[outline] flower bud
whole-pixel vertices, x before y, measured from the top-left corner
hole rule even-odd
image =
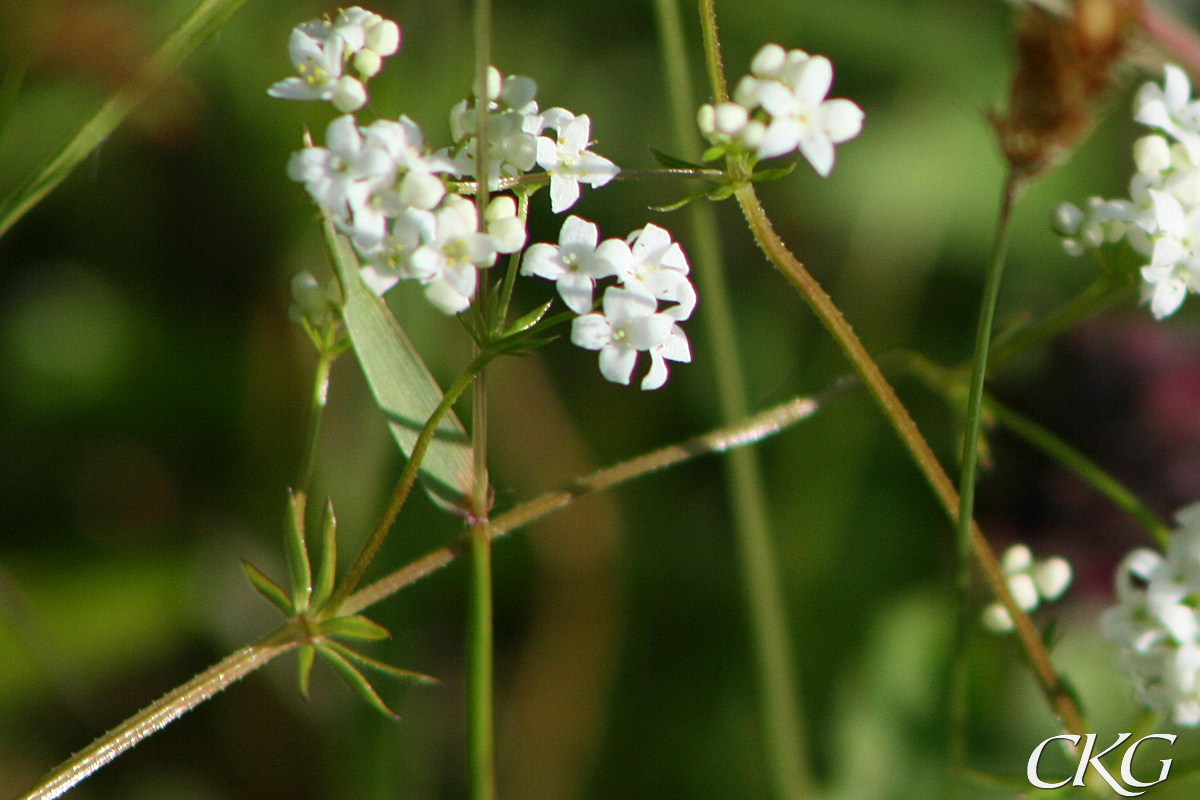
[[[1010,615],[1005,607],[999,603],[993,603],[984,608],[982,619],[983,623],[987,628],[995,633],[1006,633],[1014,630],[1014,625]]]
[[[1028,612],[1033,610],[1039,605],[1039,593],[1032,577],[1024,572],[1008,576],[1007,581],[1010,591],[1016,604],[1023,610]]]
[[[393,55],[399,48],[401,41],[401,31],[397,23],[391,20],[384,19],[367,30],[366,37],[366,47],[383,57]]]
[[[500,97],[504,104],[513,109],[522,109],[535,99],[537,92],[537,84],[532,78],[525,76],[514,76],[508,77],[504,84]]]
[[[752,73],[760,77],[776,77],[785,64],[787,56],[786,50],[778,44],[768,43],[762,47],[752,59],[750,67]]]
[[[427,210],[433,210],[439,203],[445,194],[445,187],[441,179],[432,173],[411,171],[402,180],[398,192],[401,202],[408,205]]]
[[[746,75],[741,78],[734,92],[734,100],[749,109],[756,108],[759,104],[759,81],[750,75]]]
[[[487,99],[490,101],[498,99],[503,87],[503,77],[497,68],[493,66],[489,66],[487,70]]]
[[[382,57],[376,51],[369,49],[364,49],[356,53],[353,60],[354,66],[356,70],[364,79],[372,77],[378,73],[382,66]]]
[[[727,136],[733,137],[740,133],[747,123],[749,118],[749,114],[746,108],[738,103],[726,102],[715,107],[715,127],[718,132]]]
[[[1033,561],[1031,552],[1027,546],[1023,544],[1017,544],[1009,547],[1003,555],[1001,561],[1001,565],[1004,572],[1010,575],[1027,570]]]
[[[715,124],[716,114],[714,105],[710,103],[706,103],[700,107],[697,113],[697,121],[700,130],[705,137],[711,138],[715,131]]]
[[[1072,569],[1068,561],[1060,557],[1052,557],[1036,565],[1032,571],[1032,577],[1041,596],[1049,602],[1058,599],[1069,585],[1072,579]]]
[[[518,251],[524,246],[527,234],[525,226],[517,216],[509,216],[497,220],[489,221],[487,225],[487,231],[495,240],[497,252],[505,253],[513,253]]]
[[[1085,219],[1084,212],[1072,203],[1062,201],[1052,209],[1050,223],[1053,231],[1061,236],[1073,236],[1077,234]]]
[[[332,103],[340,112],[347,113],[358,110],[366,103],[367,95],[365,88],[359,80],[351,76],[343,75],[335,84],[331,98]]]
[[[1168,169],[1171,165],[1171,154],[1170,147],[1163,137],[1156,135],[1142,137],[1135,143],[1133,150],[1135,163],[1139,172],[1149,175],[1157,175]]]
[[[515,217],[517,213],[517,208],[515,200],[510,195],[497,195],[491,199],[485,211],[484,217],[486,221],[493,222],[508,218]]]
[[[759,148],[765,135],[766,129],[766,125],[759,120],[751,119],[742,130],[740,138],[743,144],[747,149],[754,150]]]

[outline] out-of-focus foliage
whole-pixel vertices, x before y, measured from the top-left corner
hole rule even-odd
[[[273,624],[274,614],[242,578],[239,557],[282,576],[281,531],[287,488],[300,459],[312,353],[287,316],[288,280],[302,268],[328,276],[313,206],[283,170],[304,126],[323,131],[330,109],[269,99],[265,87],[291,72],[285,49],[290,27],[334,7],[249,1],[180,73],[0,244],[0,796],[14,795],[84,742]],[[759,798],[767,792],[746,623],[718,461],[711,459],[630,485],[496,546],[500,792],[532,798]],[[873,353],[912,346],[949,365],[966,358],[1000,190],[1001,164],[983,113],[999,104],[1012,69],[1009,6],[994,0],[742,0],[718,3],[727,69],[736,77],[765,40],[831,56],[837,96],[854,98],[868,114],[862,136],[842,147],[828,181],[803,168],[761,192],[782,234],[833,295]],[[762,446],[817,776],[833,798],[930,797],[947,748],[943,705],[950,631],[951,533],[925,486],[865,395],[851,393],[812,420]],[[99,798],[431,798],[463,796],[462,571],[454,566],[380,605],[374,617],[396,634],[370,654],[444,679],[442,688],[382,688],[400,723],[379,720],[319,666],[308,704],[298,698],[287,663],[250,678],[91,779],[78,795]],[[1000,378],[1000,393],[1097,459],[1164,513],[1200,496],[1200,342],[1188,307],[1167,325],[1127,306],[1010,367]],[[495,367],[494,470],[499,508],[583,471],[714,426],[716,405],[702,337],[694,335],[695,363],[675,368],[665,390],[645,394],[603,382],[590,356],[559,341],[535,357]],[[602,152],[627,169],[650,168],[671,140],[650,4],[620,0],[496,2],[494,61],[506,72],[533,75],[543,103],[590,114]],[[59,146],[189,9],[183,0],[56,0],[0,4],[0,67],[28,58],[28,72],[0,140],[0,194],[9,192]],[[1055,652],[1100,731],[1128,730],[1135,711],[1094,625],[1117,557],[1143,539],[1136,528],[1063,471],[998,433],[994,468],[983,477],[980,520],[997,545],[1018,539],[1073,560],[1078,577],[1059,613],[1064,637]],[[999,317],[1049,311],[1088,283],[1093,267],[1062,254],[1044,219],[1053,202],[1120,193],[1131,165],[1128,87],[1139,81],[1132,66],[1095,132],[1067,166],[1034,186],[1020,206]],[[729,203],[719,209],[751,400],[758,407],[822,388],[848,368],[796,295],[764,262]],[[470,6],[466,2],[389,0],[370,7],[403,25],[405,45],[371,86],[374,111],[416,118],[434,144],[448,140],[447,111],[470,87]],[[350,354],[336,362],[314,497],[333,496],[347,554],[369,530],[399,469],[399,454]],[[1031,747],[1056,731],[1010,639],[973,638],[968,763],[982,772],[1020,779]],[[648,212],[681,196],[678,184],[624,181],[585,195],[578,210],[612,236],[654,220],[688,243],[685,215]],[[403,285],[388,300],[437,377],[448,381],[470,356],[467,337]],[[394,567],[455,535],[455,523],[422,498],[407,508],[379,563]],[[902,378],[900,391],[950,467],[954,433],[942,404]],[[558,223],[536,196],[530,240],[556,241]],[[1177,770],[1197,758],[1194,734],[1176,745]],[[524,309],[550,298],[544,285],[518,289]],[[686,9],[698,85],[703,85],[693,8]],[[1192,796],[1180,771],[1157,796]],[[980,783],[980,798],[1014,794]]]

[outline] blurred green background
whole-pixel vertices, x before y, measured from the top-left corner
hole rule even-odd
[[[283,170],[305,124],[320,134],[332,110],[267,98],[265,87],[290,73],[285,47],[290,27],[333,6],[252,0],[63,185],[0,241],[0,797],[13,796],[100,732],[275,624],[275,613],[243,580],[239,557],[282,577],[281,529],[286,489],[299,463],[313,353],[287,315],[289,278],[301,268],[328,275],[311,202]],[[710,457],[584,502],[496,545],[499,788],[503,798],[760,798],[769,796],[746,619],[719,460]],[[727,71],[734,80],[766,40],[830,56],[837,70],[833,95],[851,97],[867,112],[863,135],[840,147],[833,176],[822,181],[805,165],[761,193],[785,239],[829,290],[874,354],[911,346],[948,365],[966,358],[1003,175],[984,114],[1001,103],[1012,69],[1011,7],[996,0],[739,1],[718,3]],[[940,715],[951,626],[952,534],[925,485],[865,394],[854,391],[762,447],[815,775],[827,797],[929,797],[948,744]],[[126,755],[75,791],[73,797],[184,800],[227,798],[458,798],[466,794],[462,668],[465,571],[457,564],[372,609],[396,636],[371,654],[444,679],[441,688],[382,688],[403,721],[383,721],[320,667],[308,703],[294,689],[294,658],[283,658]],[[1110,468],[1164,515],[1200,496],[1200,321],[1194,300],[1166,324],[1129,303],[1005,370],[997,392]],[[714,427],[717,411],[702,324],[704,299],[688,329],[696,358],[654,394],[603,382],[592,355],[559,340],[535,358],[502,362],[494,371],[494,475],[499,509],[586,471]],[[496,2],[495,64],[538,80],[540,103],[592,115],[596,150],[629,170],[654,166],[648,147],[672,149],[652,5],[622,0]],[[1077,578],[1065,601],[1036,620],[1061,619],[1056,655],[1104,739],[1135,719],[1128,684],[1095,631],[1116,560],[1147,537],[1071,475],[1001,432],[982,483],[979,517],[998,549],[1015,540],[1072,559]],[[0,193],[7,194],[46,160],[191,8],[183,0],[0,1],[0,58],[6,66],[28,53],[30,68],[0,141]],[[1089,283],[1095,267],[1064,255],[1044,221],[1055,201],[1120,195],[1131,170],[1129,96],[1157,55],[1141,47],[1088,139],[1065,168],[1038,182],[1021,203],[999,318],[1047,312]],[[751,402],[757,409],[823,388],[849,368],[797,295],[761,258],[730,201],[718,207]],[[470,4],[453,0],[383,0],[369,7],[401,22],[405,45],[371,86],[373,112],[414,117],[435,146],[448,141],[447,109],[470,87]],[[969,765],[1014,784],[964,783],[963,796],[1013,797],[1032,746],[1056,731],[1011,638],[973,637]],[[336,363],[318,478],[337,508],[346,553],[368,532],[402,463],[350,354]],[[681,197],[687,187],[656,180],[586,191],[577,211],[616,236],[655,220],[689,242],[685,214],[647,211]],[[397,316],[443,381],[466,363],[468,339],[408,285],[388,296]],[[422,496],[407,509],[374,575],[448,541],[459,529]],[[943,403],[902,378],[899,390],[952,472],[955,433]],[[1200,757],[1195,733],[1175,745],[1176,771],[1156,796],[1195,796],[1183,770]],[[530,239],[554,242],[558,223],[537,196]],[[694,8],[684,9],[698,86],[703,86]],[[545,284],[520,289],[525,308],[550,297]]]

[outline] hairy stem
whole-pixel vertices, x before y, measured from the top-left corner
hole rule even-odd
[[[726,462],[730,485],[729,494],[751,632],[757,660],[759,701],[765,749],[777,797],[798,800],[811,794],[811,781],[792,645],[758,453],[755,448],[739,448],[729,453]],[[738,349],[736,329],[728,295],[715,209],[710,203],[698,202],[688,205],[697,279],[705,304],[705,331],[711,353],[722,424],[732,424],[747,417],[749,407]],[[697,149],[694,115],[696,104],[689,74],[684,35],[677,0],[656,0],[660,45],[668,86],[676,151],[687,155]]]
[[[950,519],[958,519],[959,498],[951,481],[903,405],[840,311],[818,283],[788,249],[774,229],[750,183],[740,183],[734,193],[757,243],[769,259],[802,295],[846,355],[925,477]],[[1012,615],[1018,636],[1049,704],[1069,732],[1084,734],[1083,723],[1078,707],[1056,672],[1047,651],[1030,619],[1013,600],[996,557],[979,528],[973,522],[970,527],[971,541],[975,556],[991,590]],[[713,96],[719,100],[727,96],[723,72],[720,68],[713,0],[700,0],[710,75],[714,81]]]
[[[297,645],[296,632],[290,625],[257,643],[244,647],[160,698],[99,738],[46,775],[39,784],[15,800],[54,800],[126,751],[251,672],[256,670]]]

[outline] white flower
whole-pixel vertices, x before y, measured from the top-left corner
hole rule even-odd
[[[282,99],[331,101],[340,84],[342,95],[347,94],[346,84],[342,82],[343,74],[344,40],[340,37],[327,35],[330,30],[312,22],[292,29],[289,44],[289,55],[298,75],[277,82],[268,89],[268,95]],[[344,111],[356,110],[338,108]]]
[[[1181,304],[1189,288],[1200,291],[1200,256],[1196,253],[1197,234],[1200,229],[1200,206],[1186,213],[1176,197],[1170,193],[1148,190],[1154,206],[1157,235],[1154,240],[1150,264],[1142,268],[1141,272],[1154,316],[1161,319],[1173,313]]]
[[[1057,600],[1071,583],[1072,571],[1069,563],[1061,557],[1053,557],[1037,562],[1028,547],[1022,544],[1017,544],[1008,548],[1001,559],[1001,565],[1010,593],[1018,607],[1027,612],[1033,611],[1042,603]],[[983,612],[983,624],[997,634],[1013,630],[1014,623],[1007,609],[999,601],[986,606]]]
[[[677,328],[673,318],[663,313],[656,313],[656,302],[645,294],[610,286],[605,292],[603,303],[603,313],[591,313],[575,318],[572,327],[572,342],[585,349],[599,350],[599,364],[601,373],[607,380],[624,385],[629,384],[639,351],[651,351],[654,362],[651,372],[642,380],[642,390],[658,388],[666,379],[665,357],[677,360],[690,360],[690,352],[680,359],[675,357],[684,355],[677,345],[671,346],[672,337]]]
[[[1194,165],[1200,166],[1200,102],[1190,101],[1191,86],[1188,77],[1182,69],[1169,63],[1164,69],[1165,76],[1163,87],[1151,82],[1142,86],[1135,99],[1135,120],[1144,124],[1161,129],[1176,138],[1187,150]]]
[[[326,209],[341,223],[350,224],[352,216],[361,210],[369,214],[366,203],[374,184],[383,179],[395,169],[389,155],[378,147],[368,146],[352,115],[344,115],[331,121],[326,130],[326,147],[308,147],[293,154],[288,165],[288,174],[291,179],[304,183],[309,193],[318,204]]]
[[[680,322],[691,317],[697,301],[696,291],[687,276],[689,269],[687,258],[678,244],[671,241],[670,232],[653,224],[648,224],[643,228],[632,232],[627,239],[632,255],[632,269],[621,279],[626,288],[637,291],[644,291],[656,299],[674,302],[663,311]]]
[[[478,231],[478,219],[474,204],[459,195],[449,195],[434,213],[434,229],[431,236],[412,253],[408,263],[409,273],[426,286],[426,297],[444,313],[457,313],[469,307],[477,282],[477,268],[491,266],[495,261],[497,249],[494,238]]]
[[[543,122],[535,99],[538,86],[532,78],[514,75],[505,77],[492,65],[488,70],[488,144],[487,153],[489,185],[495,189],[502,178],[513,177],[533,169],[536,164],[537,136],[543,131]],[[476,160],[477,115],[474,105],[463,99],[452,109],[450,117],[452,137],[456,144],[455,149],[446,151],[461,174],[477,177]]]
[[[521,274],[534,275],[555,281],[558,292],[568,307],[577,314],[585,314],[592,309],[592,297],[595,281],[603,277],[628,275],[632,269],[633,259],[629,246],[619,239],[608,239],[598,245],[599,231],[596,225],[572,214],[564,222],[560,230],[559,244],[538,243],[530,246],[523,256]],[[650,297],[651,310],[657,303]]]
[[[518,216],[516,203],[512,197],[505,195],[498,195],[491,200],[484,214],[488,234],[494,238],[499,253],[515,253],[523,248],[527,237],[527,233],[524,223]]]
[[[368,254],[361,268],[362,277],[367,286],[381,296],[401,279],[416,278],[410,266],[411,257],[422,244],[435,239],[436,217],[429,211],[412,207],[393,220],[388,237]]]
[[[823,56],[811,56],[783,66],[778,80],[761,80],[757,82],[756,99],[772,118],[758,148],[759,158],[769,158],[784,155],[798,149],[822,177],[828,176],[834,164],[834,145],[856,137],[862,128],[863,113],[857,105],[846,99],[824,100],[832,83],[833,74],[831,62]]]
[[[1150,708],[1172,715],[1177,724],[1191,726],[1200,725],[1200,612],[1196,609],[1200,598],[1200,507],[1194,505],[1175,515],[1180,528],[1172,533],[1165,556],[1143,548],[1130,552],[1118,567],[1114,581],[1117,605],[1105,611],[1100,619],[1104,637],[1117,645],[1116,663],[1132,674],[1139,699]]]
[[[551,109],[559,119],[556,139],[542,136],[537,139],[536,161],[551,177],[550,188],[552,211],[559,214],[574,205],[580,194],[579,183],[584,182],[595,188],[605,185],[619,173],[619,168],[609,160],[588,150],[590,143],[590,119],[586,114],[566,119],[570,112],[560,109]]]

